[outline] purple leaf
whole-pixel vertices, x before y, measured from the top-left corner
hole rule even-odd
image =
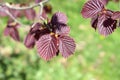
[[[56,12],[52,17],[51,22],[53,24],[66,24],[68,20],[66,15],[64,13],[60,12]]]
[[[108,4],[109,0],[100,0],[101,2],[104,6]]]
[[[30,32],[33,33],[40,29],[40,27],[41,29],[43,25],[40,23],[35,23],[37,24],[33,24]]]
[[[120,19],[120,11],[117,11],[113,13],[112,18],[112,19],[117,20],[115,19]]]
[[[36,16],[35,10],[33,9],[28,9],[24,11],[25,13],[26,18],[29,20],[34,20]]]
[[[68,36],[60,36],[59,39],[59,50],[62,55],[62,56],[66,58],[74,53],[76,45],[75,46],[75,41],[71,38]]]
[[[16,28],[11,28],[10,31],[10,35],[14,40],[19,41],[20,41],[20,39],[18,31]]]
[[[104,5],[98,0],[90,0],[86,3],[85,4],[83,7],[82,11],[81,12],[83,17],[85,18],[89,18],[93,17],[99,13],[97,12],[100,12],[104,7]]]
[[[62,26],[60,29],[56,29],[56,32],[55,33],[59,35],[68,35],[70,32],[70,27],[66,26]]]
[[[40,31],[40,29],[42,25],[41,23],[35,23],[37,24],[33,24],[33,26],[30,30],[26,37],[25,38],[24,43],[27,48],[33,48],[35,44],[36,40],[38,40],[41,34]]]
[[[22,12],[19,10],[9,9],[9,11],[15,18],[20,17],[22,16]]]
[[[58,50],[57,43],[57,39],[55,38],[56,37],[49,34],[48,34],[46,35],[41,36],[39,40],[36,42],[36,46],[39,54],[41,58],[43,58],[45,60],[49,60],[55,56],[56,56],[56,54]]]
[[[7,26],[4,30],[4,35],[7,36],[10,34],[10,28],[8,27]]]
[[[94,16],[96,17],[91,18],[91,23],[92,27],[96,30],[98,21],[98,15]]]
[[[110,10],[106,10],[106,13],[105,14],[110,17],[112,16],[114,12]]]
[[[19,41],[20,41],[18,30],[14,27],[9,27],[7,26],[4,31],[4,35],[7,36],[11,36],[14,40]]]
[[[4,35],[7,36],[9,36],[13,38],[14,40],[19,41],[20,41],[19,33],[17,29],[19,25],[18,23],[12,22],[8,22],[8,23],[4,31]]]
[[[35,43],[40,37],[44,32],[42,31],[44,30],[40,30],[42,26],[42,24],[41,23],[37,23],[32,25],[34,27],[31,28],[24,41],[25,46],[28,48],[33,48],[35,44]]]
[[[114,29],[116,29],[116,25],[117,21],[110,18],[111,17],[107,18],[109,17],[104,14],[103,14],[99,16],[98,20],[98,24],[97,27],[98,25],[98,30],[101,35],[107,36],[111,34],[113,31],[114,33]]]
[[[36,39],[35,38],[34,36],[35,34],[28,33],[24,41],[25,46],[28,48],[33,48],[35,44]]]

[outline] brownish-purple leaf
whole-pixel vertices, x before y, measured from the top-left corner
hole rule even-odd
[[[31,30],[30,28],[29,32],[25,38],[24,43],[27,48],[33,48],[35,44],[35,43],[39,38],[41,36],[41,32],[40,29],[42,25],[41,23],[35,23],[37,24],[33,24]]]
[[[22,16],[22,12],[20,10],[10,9],[9,10],[9,11],[15,18],[20,17]]]
[[[81,12],[83,17],[86,18],[90,18],[96,16],[94,15],[98,15],[96,14],[101,11],[104,7],[104,6],[101,2],[100,0],[90,0],[86,3],[85,4],[83,7],[82,11]]]
[[[98,21],[98,15],[94,16],[96,17],[91,18],[91,23],[92,27],[96,30]]]
[[[35,10],[33,9],[28,9],[24,11],[25,13],[26,18],[29,20],[34,20],[36,16]]]
[[[19,33],[18,32],[17,28],[11,28],[10,31],[10,35],[14,40],[19,41],[20,41]]]
[[[57,43],[57,38],[56,40],[55,36],[48,34],[41,36],[40,38],[36,43],[37,50],[41,58],[43,58],[45,60],[49,60],[55,56],[56,56],[56,54],[58,50]]]
[[[51,22],[53,24],[66,24],[68,20],[66,15],[64,13],[60,12],[56,12],[52,17]]]
[[[98,20],[98,24],[97,27],[98,25],[98,30],[101,35],[107,36],[111,34],[113,31],[114,33],[114,29],[116,29],[116,25],[117,21],[107,17],[105,14],[103,14],[99,16]]]
[[[4,31],[4,35],[7,36],[11,36],[14,40],[19,41],[20,41],[19,34],[17,28],[13,27],[6,27]]]
[[[7,36],[10,34],[10,28],[8,27],[7,26],[4,30],[4,35]]]
[[[111,10],[106,10],[106,15],[110,17],[112,16],[114,12]]]
[[[112,19],[117,20],[115,19],[120,19],[120,11],[117,11],[113,13],[112,18]]]
[[[41,29],[43,25],[42,24],[38,22],[38,23],[33,24],[31,29],[30,32],[33,33],[34,33],[38,30],[40,30],[40,27]]]
[[[71,37],[67,36],[60,36],[59,39],[59,50],[62,55],[62,56],[66,58],[74,53],[76,45],[75,46],[75,42]]]
[[[24,43],[24,45],[28,48],[33,48],[35,44],[35,42],[36,40],[34,36],[36,34],[32,34],[29,32],[25,38]]]
[[[109,0],[100,0],[101,2],[104,6],[108,4]]]
[[[8,22],[8,23],[4,31],[4,35],[7,36],[9,36],[13,38],[14,40],[19,41],[20,41],[19,33],[17,29],[19,25],[18,23],[12,22]]]
[[[66,26],[62,26],[60,29],[56,29],[56,32],[55,33],[59,35],[68,35],[70,32],[70,27]]]

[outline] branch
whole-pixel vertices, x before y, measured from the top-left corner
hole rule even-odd
[[[11,9],[22,10],[30,9],[38,6],[42,6],[40,5],[43,4],[49,1],[50,0],[45,0],[41,2],[27,7],[15,7],[10,5],[10,4],[6,3],[3,5]]]
[[[5,10],[5,14],[6,12],[7,14],[8,15],[16,22],[20,24],[23,24],[17,20],[8,10]]]
[[[0,6],[0,11],[3,12],[4,12],[8,15],[16,22],[20,24],[22,23],[18,21],[8,10],[4,9]]]
[[[23,26],[27,26],[23,24],[19,21],[7,10],[2,9],[0,5],[0,11],[4,12],[8,15],[9,15],[11,19],[12,19],[19,24]]]
[[[16,19],[11,13],[7,10],[2,9],[2,6],[5,6],[11,9],[20,10],[24,10],[33,8],[39,6],[40,8],[40,19],[43,20],[45,19],[41,16],[43,11],[43,4],[49,1],[50,0],[44,0],[36,4],[26,7],[16,7],[9,5],[11,4],[6,3],[2,2],[4,3],[0,3],[0,11],[4,12],[8,15],[16,22],[22,25],[24,25]]]

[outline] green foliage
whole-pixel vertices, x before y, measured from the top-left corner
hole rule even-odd
[[[75,39],[77,46],[75,54],[69,58],[67,59],[69,60],[64,59],[60,56],[53,58],[51,61],[47,62],[42,60],[38,55],[36,51],[37,50],[30,50],[26,48],[23,44],[24,43],[19,43],[12,40],[11,38],[3,36],[3,31],[5,27],[6,23],[6,18],[0,20],[1,29],[0,30],[0,80],[119,80],[120,78],[120,62],[119,64],[120,58],[120,51],[119,47],[120,43],[120,39],[119,35],[120,33],[120,29],[118,29],[112,34],[109,37],[105,38],[101,36],[91,28],[89,21],[83,18],[82,17],[80,13],[82,6],[85,2],[85,0],[51,0],[50,3],[52,4],[53,8],[53,13],[57,11],[65,12],[69,19],[68,25],[69,24],[71,28],[71,32],[70,35]],[[20,35],[23,41],[23,39],[29,28],[25,27],[26,28],[21,27],[20,30]],[[118,4],[111,2],[108,6],[108,8],[115,10],[119,10]],[[27,21],[23,19],[22,21]]]

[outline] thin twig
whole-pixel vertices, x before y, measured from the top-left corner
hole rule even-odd
[[[40,13],[39,17],[43,22],[44,20],[43,16],[42,18],[43,8],[43,4],[41,2],[40,7]]]
[[[8,10],[5,10],[5,14],[6,13],[16,22],[20,24],[23,24],[17,20]]]
[[[9,11],[5,9],[0,6],[0,11],[5,13],[12,19],[19,24],[23,26],[27,26],[23,24],[14,17]]]
[[[42,15],[43,9],[43,4],[41,2],[40,7],[40,17]]]
[[[39,6],[40,8],[40,19],[43,20],[45,19],[42,17],[41,17],[43,10],[43,4],[49,1],[50,0],[45,0],[41,2],[27,7],[16,7],[9,5],[11,4],[6,3],[2,2],[4,3],[0,3],[0,11],[4,12],[8,15],[16,22],[22,25],[24,25],[22,23],[15,18],[12,14],[12,12],[11,14],[8,10],[4,10],[1,6],[5,6],[11,9],[20,10],[24,10],[33,8]]]
[[[50,0],[45,0],[41,2],[27,7],[16,7],[9,5],[11,4],[5,3],[4,5],[9,8],[11,9],[22,10],[30,9],[38,6],[42,6],[40,5],[43,4],[49,1]]]

